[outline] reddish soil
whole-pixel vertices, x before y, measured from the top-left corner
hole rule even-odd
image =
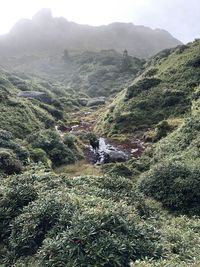
[[[128,155],[129,158],[136,158],[136,159],[140,158],[143,153],[149,144],[145,143],[141,140],[137,139],[136,140],[132,140],[120,141],[107,138],[105,138],[108,144],[109,144],[124,152]],[[94,117],[92,112],[77,112],[79,113],[74,113],[72,114],[72,118],[74,117],[75,121],[77,121],[77,125],[73,125],[72,123],[69,124],[64,127],[63,132],[70,132],[75,134],[78,132],[84,131],[88,132],[92,132],[95,124],[95,120],[90,120]],[[84,150],[85,157],[88,163],[95,163],[97,159],[96,155],[91,151],[89,147],[86,146]],[[90,119],[87,123],[87,119],[90,115]]]

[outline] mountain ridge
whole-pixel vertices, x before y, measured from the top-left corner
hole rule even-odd
[[[107,25],[97,26],[84,25],[69,21],[62,17],[53,17],[50,10],[46,9],[42,9],[33,16],[32,20],[28,19],[22,19],[15,24],[9,33],[0,37],[0,54],[7,54],[12,52],[17,53],[22,53],[28,51],[34,51],[39,49],[54,50],[72,49],[98,51],[104,49],[114,49],[121,53],[124,49],[128,50],[130,55],[141,57],[149,57],[163,49],[174,47],[182,43],[176,39],[167,31],[160,29],[156,29],[154,30],[148,27],[131,23],[115,22]]]

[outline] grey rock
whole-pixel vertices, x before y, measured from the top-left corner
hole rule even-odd
[[[19,95],[16,96],[20,97],[32,99],[36,99],[46,103],[50,103],[51,102],[51,98],[44,92],[34,91],[23,91],[17,94]]]
[[[97,106],[99,106],[105,104],[105,98],[101,97],[102,98],[93,99],[88,101],[87,104],[88,107]]]
[[[117,151],[109,150],[105,153],[107,154],[106,157],[105,156],[107,162],[110,163],[119,162],[123,162],[127,160],[127,157],[125,153],[121,151]]]

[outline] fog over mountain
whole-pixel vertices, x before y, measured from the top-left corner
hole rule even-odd
[[[30,53],[42,51],[61,51],[64,49],[85,51],[84,50],[98,51],[104,49],[114,49],[121,53],[126,49],[127,49],[130,55],[141,57],[148,57],[153,55],[163,49],[174,47],[182,43],[179,40],[175,39],[171,34],[164,30],[158,29],[153,30],[150,28],[143,26],[137,26],[131,23],[113,23],[106,26],[95,26],[83,25],[68,21],[68,20],[62,17],[53,17],[50,9],[42,9],[33,16],[32,20],[28,19],[22,19],[16,23],[8,34],[1,36],[0,41],[0,55],[14,55],[17,53]]]

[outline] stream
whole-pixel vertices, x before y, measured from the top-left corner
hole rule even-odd
[[[129,156],[124,152],[113,146],[108,143],[106,143],[106,139],[101,137],[98,139],[99,143],[99,148],[97,149],[93,149],[91,145],[90,148],[96,157],[96,161],[95,164],[97,165],[101,165],[106,163],[117,162],[123,162],[129,159]]]
[[[134,139],[123,141],[110,140],[103,137],[99,137],[97,141],[98,145],[94,147],[90,144],[91,145],[85,145],[84,154],[86,159],[90,164],[101,165],[108,163],[124,162],[132,158],[139,159],[146,148],[150,144],[144,142],[139,139]],[[62,139],[66,131],[75,135],[79,135],[82,132],[93,132],[92,124],[87,122],[81,121],[81,123],[74,125],[66,126],[65,129],[61,131],[58,126],[55,126],[55,129]]]

